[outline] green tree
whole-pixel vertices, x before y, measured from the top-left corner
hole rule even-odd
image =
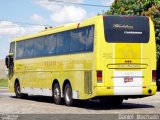
[[[104,15],[137,15],[148,16],[153,20],[155,28],[156,41],[157,45],[157,60],[160,61],[160,0],[115,0],[111,7],[109,11],[105,12],[104,11]]]

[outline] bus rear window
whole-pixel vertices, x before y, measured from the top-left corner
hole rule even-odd
[[[147,43],[149,40],[149,21],[148,17],[140,16],[104,16],[104,20],[103,18],[104,24],[104,30],[105,38],[107,42],[118,43]]]

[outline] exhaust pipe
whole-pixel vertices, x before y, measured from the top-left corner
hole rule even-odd
[[[148,93],[151,94],[152,92],[151,88],[150,90],[149,88]]]

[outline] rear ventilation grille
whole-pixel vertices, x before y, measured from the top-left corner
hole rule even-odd
[[[92,71],[85,71],[84,74],[84,84],[85,94],[92,94]]]

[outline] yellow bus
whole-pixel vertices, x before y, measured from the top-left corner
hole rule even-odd
[[[67,106],[73,105],[76,100],[99,99],[100,102],[116,105],[121,104],[124,99],[133,98],[139,98],[154,95],[157,89],[156,82],[156,49],[154,27],[153,23],[149,17],[139,16],[104,16],[101,15],[90,18],[79,23],[75,23],[53,28],[49,28],[41,32],[34,34],[21,37],[16,39],[11,42],[9,55],[6,58],[6,64],[9,70],[9,75],[8,86],[9,92],[14,92],[18,98],[24,98],[30,95],[37,95],[52,96],[56,104],[61,104],[63,100]]]

